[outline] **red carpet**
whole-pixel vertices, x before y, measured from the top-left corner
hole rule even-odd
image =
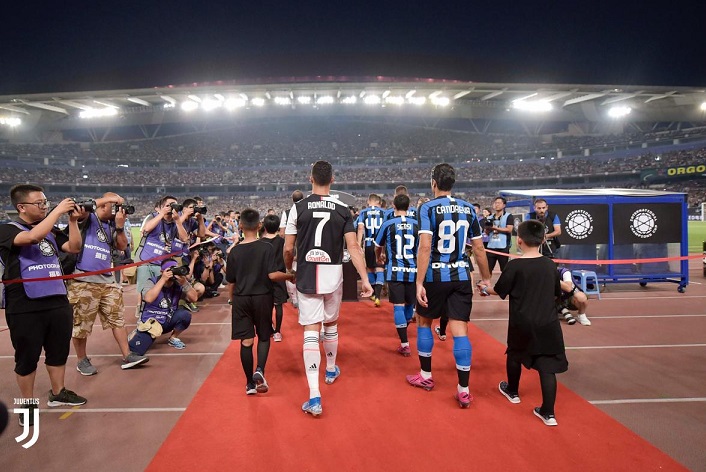
[[[457,384],[451,341],[435,341],[433,366],[436,386],[430,393],[407,385],[404,376],[419,369],[418,357],[404,358],[393,352],[397,345],[390,304],[375,310],[370,302],[344,303],[341,313],[339,359],[342,375],[332,386],[321,382],[323,415],[316,419],[299,410],[309,394],[302,363],[302,334],[291,306],[285,307],[284,342],[272,344],[266,374],[271,392],[247,398],[239,356],[239,343],[233,341],[150,464],[150,471],[197,470],[290,470],[305,471],[384,470],[388,471],[473,470],[551,470],[555,471],[652,470],[685,470],[679,464],[560,384],[556,408],[558,427],[549,428],[531,413],[542,401],[536,372],[524,370],[520,389],[522,404],[510,404],[497,390],[497,383],[504,378],[504,346],[472,325],[473,362],[470,387],[475,400],[470,409],[461,410],[452,397]],[[412,351],[416,352],[416,323],[409,328]]]

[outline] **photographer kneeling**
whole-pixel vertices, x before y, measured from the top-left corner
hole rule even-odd
[[[557,297],[557,309],[560,314],[569,325],[575,324],[578,318],[579,323],[585,326],[590,326],[591,322],[587,317],[586,312],[588,301],[586,294],[574,283],[571,271],[565,268],[558,268],[562,293],[561,297]],[[575,319],[569,310],[577,310],[578,314]]]
[[[162,274],[159,278],[153,277],[146,281],[142,293],[142,302],[140,307],[138,327],[129,342],[130,350],[143,356],[157,337],[164,333],[171,333],[167,344],[177,349],[183,349],[187,346],[177,337],[188,328],[191,322],[191,313],[183,308],[179,308],[179,299],[194,303],[197,299],[197,294],[186,278],[188,267],[177,267],[177,262],[172,259],[165,259],[161,265]]]

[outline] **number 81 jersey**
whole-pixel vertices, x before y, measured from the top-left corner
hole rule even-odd
[[[307,294],[325,294],[334,292],[342,283],[342,260],[345,233],[355,232],[353,221],[349,207],[334,197],[313,194],[293,205],[288,218],[285,235],[296,234],[297,266],[296,286],[298,291]]]
[[[456,281],[471,281],[470,264],[465,251],[466,240],[481,238],[481,229],[475,211],[470,203],[448,196],[441,196],[423,204],[419,211],[420,234],[428,234],[432,235],[430,258],[429,264],[425,278],[425,282],[439,281],[443,282]]]

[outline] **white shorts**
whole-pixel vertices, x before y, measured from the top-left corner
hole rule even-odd
[[[299,324],[305,326],[323,322],[328,323],[336,321],[339,317],[339,313],[342,297],[343,286],[341,284],[334,292],[327,294],[305,294],[297,291],[298,298],[299,314]]]

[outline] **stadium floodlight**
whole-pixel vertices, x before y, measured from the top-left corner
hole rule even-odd
[[[195,95],[191,94],[186,97],[195,102],[200,103],[202,102],[202,99],[199,97]]]
[[[412,96],[408,98],[409,103],[413,104],[414,105],[420,106],[425,104],[427,99],[423,96]]]
[[[165,109],[170,108],[174,108],[176,105],[177,101],[173,98],[169,96],[165,95],[161,95],[160,98],[161,98],[167,102],[164,106]]]
[[[385,102],[386,104],[397,105],[402,105],[406,102],[405,101],[404,97],[400,96],[389,96],[385,98]]]
[[[431,99],[431,103],[436,106],[444,107],[449,105],[451,100],[447,97],[440,96],[436,96],[432,98]]]
[[[226,109],[230,111],[234,110],[237,108],[241,108],[245,106],[246,104],[246,100],[240,97],[237,97],[233,98],[229,98],[225,100],[224,104],[223,104]]]
[[[391,91],[389,90],[385,90],[387,91],[383,92],[382,97],[384,99],[388,97],[391,93]]]
[[[381,98],[377,95],[366,95],[363,100],[366,105],[377,105],[381,103]]]
[[[225,101],[225,97],[221,94],[214,94],[214,97],[220,101],[222,102]]]
[[[12,117],[6,117],[4,118],[0,117],[0,125],[3,125],[11,127],[15,127],[20,125],[22,121],[20,118]]]
[[[265,104],[265,99],[264,99],[260,97],[256,97],[251,100],[251,102],[252,104],[257,107],[263,107]]]
[[[297,101],[299,104],[306,105],[310,104],[312,100],[312,97],[310,96],[298,96],[297,99]]]
[[[512,107],[518,110],[532,112],[547,112],[553,110],[553,105],[549,102],[545,100],[527,100],[523,99],[517,99],[512,102]]]
[[[219,100],[206,98],[202,102],[201,106],[204,111],[210,111],[220,107],[224,104]]]
[[[353,96],[348,96],[341,99],[341,103],[343,104],[350,105],[354,104],[358,101],[357,100],[356,96],[352,95]]]
[[[79,117],[83,119],[106,117],[114,116],[118,114],[118,109],[111,107],[107,107],[103,108],[93,108],[86,110],[84,110],[79,113]]]
[[[701,103],[700,108],[702,111],[706,111],[706,102],[702,102],[704,103]]]
[[[608,111],[608,116],[612,118],[617,119],[627,116],[631,112],[631,108],[628,106],[613,106]]]
[[[407,99],[409,99],[417,92],[415,91],[417,90],[413,89],[409,91],[405,94],[405,98]]]
[[[333,97],[331,96],[322,96],[318,98],[317,97],[316,103],[319,105],[324,105],[333,104],[335,101]]]
[[[291,99],[288,97],[284,97],[278,96],[274,98],[275,105],[279,105],[284,106],[291,105]]]
[[[199,106],[200,105],[196,102],[191,100],[187,100],[181,103],[181,108],[183,111],[188,112],[196,110]]]

